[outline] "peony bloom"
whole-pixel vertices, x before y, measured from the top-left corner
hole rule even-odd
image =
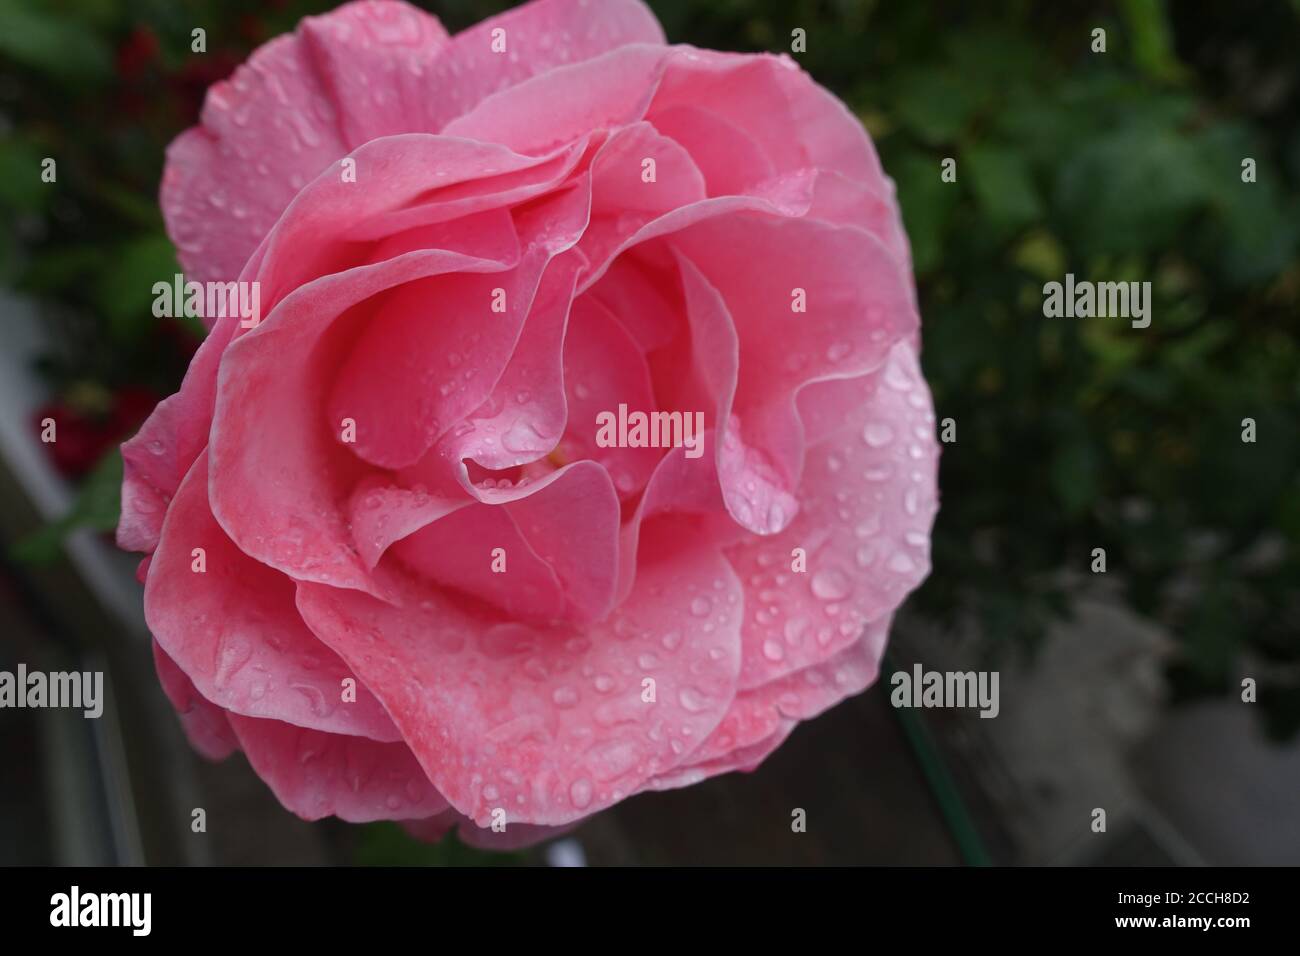
[[[189,280],[259,284],[261,322],[216,318],[181,387],[126,446],[120,545],[149,554],[141,570],[160,678],[195,747],[214,759],[240,749],[286,807],[306,819],[399,820],[427,836],[458,826],[468,841],[502,846],[538,838],[641,791],[684,786],[725,771],[754,769],[797,725],[874,681],[893,612],[927,572],[937,464],[931,401],[917,364],[918,324],[907,243],[890,183],[858,121],[786,56],[726,54],[667,44],[655,19],[637,0],[538,0],[450,38],[435,18],[400,2],[366,0],[305,21],[209,90],[200,123],[171,144],[160,196]],[[598,441],[598,420],[661,411],[704,424],[694,448],[621,429],[618,442]]]

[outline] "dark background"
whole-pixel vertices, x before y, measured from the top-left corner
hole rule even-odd
[[[922,298],[924,365],[940,418],[955,419],[958,441],[943,447],[933,572],[900,617],[888,667],[992,667],[1002,671],[1002,715],[892,710],[880,685],[801,729],[755,774],[723,777],[685,791],[636,797],[574,835],[590,863],[1300,862],[1300,349],[1300,1],[1097,3],[651,0],[670,40],[725,50],[789,52],[792,29],[805,29],[808,49],[794,58],[862,117],[899,189]],[[306,825],[286,814],[238,757],[215,768],[189,754],[155,682],[128,567],[97,535],[115,526],[121,465],[114,448],[179,381],[202,330],[153,318],[151,284],[178,271],[155,201],[165,144],[195,121],[204,91],[264,42],[328,3],[141,0],[0,0],[0,446],[0,669],[104,665],[114,682],[113,711],[102,722],[0,711],[0,862],[545,862],[545,849],[507,858],[411,843],[393,826]],[[1042,317],[1042,285],[1070,272],[1080,279],[1152,282],[1153,324]],[[469,0],[423,2],[454,32],[509,4]],[[48,415],[60,421],[56,447],[37,443],[37,422]],[[208,809],[209,833],[190,833],[190,807]],[[40,183],[43,157],[58,158],[58,186]],[[789,832],[793,807],[808,810],[808,833]],[[207,53],[190,53],[190,30],[207,29]],[[1241,702],[1241,678],[1258,681],[1258,702]],[[1107,834],[1089,830],[1095,807],[1108,809]],[[941,182],[940,162],[957,159],[958,182]],[[1089,570],[1096,547],[1107,552],[1107,574]],[[1091,51],[1093,29],[1106,29],[1106,53]],[[1256,420],[1257,441],[1241,441],[1243,418]],[[1241,181],[1245,157],[1256,160],[1257,182]]]

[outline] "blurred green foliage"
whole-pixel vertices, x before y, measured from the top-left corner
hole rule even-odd
[[[1260,679],[1260,709],[1279,736],[1300,728],[1300,153],[1300,1],[1165,4],[1155,0],[1074,3],[836,0],[650,0],[671,40],[720,49],[789,51],[792,29],[807,30],[807,49],[795,59],[859,113],[895,179],[912,243],[924,324],[924,365],[942,418],[956,419],[959,440],[944,451],[933,573],[913,603],[951,626],[975,621],[991,653],[1030,648],[1088,585],[1091,549],[1106,548],[1111,583],[1135,611],[1161,623],[1179,642],[1171,675],[1180,694],[1233,693],[1240,674]],[[228,73],[255,46],[330,3],[142,0],[0,0],[0,211],[13,226],[0,237],[0,281],[40,298],[62,335],[46,367],[54,386],[148,384],[165,394],[178,384],[185,357],[160,348],[144,292],[177,269],[155,204],[164,146],[195,118],[203,88]],[[1132,329],[1122,320],[1044,319],[1041,286],[1068,273],[1097,281],[1152,281],[1155,301],[1150,329]],[[478,0],[425,1],[454,31],[510,4]],[[59,190],[40,187],[39,161],[59,157]],[[86,511],[102,526],[103,489],[92,479]],[[190,54],[190,29],[208,30],[208,54]],[[1257,443],[1241,442],[1241,421],[1258,422]],[[1107,52],[1089,50],[1095,27],[1107,30]],[[943,159],[957,160],[957,182],[939,178]],[[1257,182],[1240,178],[1245,156],[1257,161]],[[117,479],[110,464],[97,472],[106,486]]]

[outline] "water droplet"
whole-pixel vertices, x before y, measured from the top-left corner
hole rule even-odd
[[[904,552],[900,551],[892,555],[887,565],[890,570],[902,574],[909,573],[915,569],[915,564],[911,557]]]
[[[883,423],[869,423],[863,430],[863,439],[869,446],[877,448],[887,445],[893,438],[893,431],[889,426]]]
[[[678,700],[683,709],[689,712],[696,713],[702,711],[707,705],[707,700],[701,692],[692,687],[685,687],[680,690],[678,696]]]
[[[851,585],[846,575],[837,568],[822,569],[815,573],[811,582],[812,593],[821,600],[837,600],[845,597],[851,592]]]
[[[591,782],[583,777],[572,783],[569,790],[569,796],[575,808],[581,810],[586,808],[591,802],[593,790]]]
[[[557,707],[564,708],[569,708],[574,706],[578,703],[579,697],[578,693],[571,687],[567,686],[563,686],[556,689],[552,695],[552,700]]]

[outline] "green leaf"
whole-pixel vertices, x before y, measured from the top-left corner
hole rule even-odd
[[[979,206],[994,227],[1006,231],[1014,230],[1041,218],[1043,209],[1028,165],[1020,154],[1005,146],[989,144],[968,147],[964,152],[962,167],[970,182]]]
[[[895,107],[899,122],[927,144],[936,145],[955,141],[971,119],[980,104],[979,96],[968,86],[953,83],[951,78],[941,71],[927,68],[913,71],[900,85]]]
[[[1050,467],[1050,480],[1053,490],[1070,517],[1078,517],[1092,504],[1097,492],[1097,462],[1092,448],[1085,438],[1063,439],[1052,457]]]
[[[61,18],[35,5],[17,0],[0,0],[0,53],[16,62],[62,80],[90,82],[106,77],[111,73],[112,60],[109,48],[105,41],[76,21]]]
[[[1181,79],[1185,72],[1175,53],[1163,0],[1121,0],[1120,11],[1125,23],[1135,62],[1145,74],[1159,80],[1170,81]]]
[[[155,326],[157,321],[153,314],[153,285],[160,281],[171,282],[180,270],[172,244],[164,234],[134,239],[112,252],[107,268],[101,274],[97,289],[98,304],[108,319],[110,334],[118,341],[126,342],[137,338]]]
[[[1056,181],[1055,200],[1067,220],[1069,234],[1084,255],[1118,255],[1161,250],[1175,240],[1194,211],[1208,202],[1211,189],[1197,149],[1190,140],[1170,129],[1124,128],[1082,146],[1062,168]]]
[[[898,196],[911,244],[914,269],[919,274],[925,274],[938,266],[941,256],[945,229],[958,199],[958,184],[942,182],[940,158],[911,151],[890,166],[897,182]]]
[[[0,142],[0,207],[26,212],[30,212],[42,209],[57,187],[41,181],[43,153],[29,138],[7,137]]]

